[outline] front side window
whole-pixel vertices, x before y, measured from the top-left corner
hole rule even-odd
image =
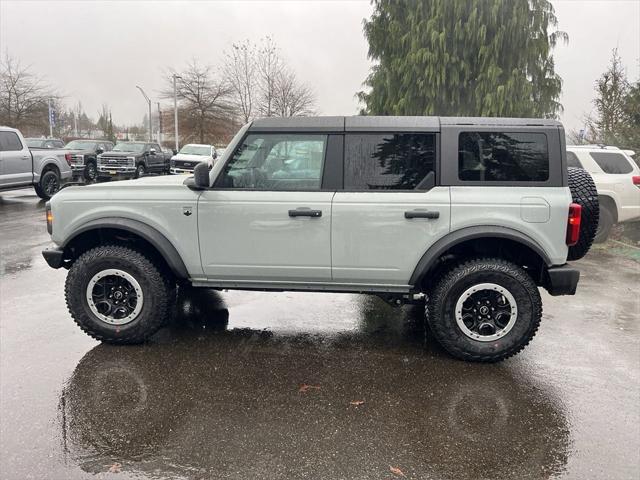
[[[345,161],[344,182],[345,190],[427,190],[435,185],[435,134],[409,133],[389,134],[347,134],[345,141]]]
[[[307,190],[319,190],[321,186],[322,173],[326,147],[327,136],[316,134],[256,134],[248,135],[236,150],[224,169],[216,186],[226,188],[284,191]]]
[[[627,174],[633,172],[633,167],[624,155],[620,153],[610,152],[590,152],[591,156],[603,171],[608,174]]]
[[[458,178],[463,181],[488,182],[543,182],[549,179],[549,158],[546,134],[540,133],[473,132],[463,132],[459,134],[458,159]]]
[[[19,151],[23,150],[22,144],[17,134],[14,132],[6,131],[8,132],[0,132],[0,151]]]

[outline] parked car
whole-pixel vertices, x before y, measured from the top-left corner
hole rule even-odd
[[[612,226],[616,223],[636,221],[640,220],[640,169],[632,157],[635,152],[628,150],[621,150],[617,147],[600,145],[567,146],[567,166],[585,169],[592,177],[597,188],[600,210],[598,230],[594,242],[604,242],[609,236]]]
[[[31,151],[19,130],[8,127],[0,127],[0,191],[33,186],[38,196],[43,199],[49,199],[59,190],[64,183],[72,178],[72,173],[70,165],[70,155],[64,150],[55,150],[49,149],[43,150],[35,149]]]
[[[112,150],[98,155],[98,179],[117,178],[138,178],[143,176],[148,173],[169,173],[169,160],[168,156],[164,154],[161,148],[157,143],[149,142],[140,142],[127,141],[117,143]]]
[[[77,139],[68,143],[64,148],[70,150],[71,156],[71,166],[75,177],[81,177],[88,181],[96,181],[98,177],[97,172],[97,156],[102,153],[111,151],[114,145],[110,141],[86,139]]]
[[[101,341],[122,344],[143,342],[166,323],[174,306],[176,285],[220,289],[330,291],[377,294],[393,305],[426,302],[426,319],[435,337],[452,356],[471,361],[496,362],[520,352],[536,334],[543,313],[539,286],[553,295],[574,295],[580,272],[566,261],[581,259],[590,248],[597,225],[598,206],[595,185],[584,169],[567,169],[564,130],[558,121],[537,119],[407,117],[268,118],[254,121],[241,129],[230,144],[225,159],[210,170],[204,162],[197,165],[191,179],[173,176],[67,188],[47,205],[48,229],[57,248],[42,252],[49,266],[69,268],[65,289],[68,308],[76,323],[88,334]]]
[[[213,145],[193,144],[188,144],[183,146],[177,154],[171,158],[171,173],[175,174],[192,173],[197,164],[203,162],[208,162],[211,166],[215,158],[217,158],[216,150]]]
[[[64,143],[62,140],[53,138],[25,138],[26,143],[29,148],[34,149],[60,149],[64,147]]]

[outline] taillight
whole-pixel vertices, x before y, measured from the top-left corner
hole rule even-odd
[[[632,176],[632,183],[640,188],[640,176]]]
[[[53,216],[50,203],[48,202],[47,201],[45,211],[46,209],[46,216],[47,230],[49,234],[52,234],[52,230]]]
[[[65,159],[69,166],[71,166],[72,155],[70,153],[66,153],[64,156]]]
[[[582,207],[578,204],[572,203],[569,208],[567,227],[566,239],[566,243],[568,246],[572,246],[576,245],[579,239],[580,231],[581,217],[581,213]]]

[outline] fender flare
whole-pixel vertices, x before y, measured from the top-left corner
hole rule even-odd
[[[110,217],[105,217],[90,221],[77,228],[60,247],[64,249],[80,235],[92,230],[106,229],[123,230],[138,235],[156,248],[174,274],[181,279],[188,279],[189,275],[185,265],[180,255],[172,243],[161,233],[153,227],[139,221],[126,218]]]
[[[437,241],[424,253],[413,272],[410,279],[409,284],[414,286],[420,285],[426,274],[437,261],[441,255],[454,246],[469,240],[484,238],[503,238],[511,240],[524,245],[528,247],[541,257],[547,266],[553,265],[551,260],[539,244],[528,236],[516,230],[507,227],[495,226],[472,226],[451,232]]]

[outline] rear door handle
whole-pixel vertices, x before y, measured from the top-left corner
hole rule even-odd
[[[322,210],[314,210],[306,208],[299,208],[297,209],[288,211],[288,215],[291,217],[301,217],[303,216],[317,218],[322,216]]]
[[[414,210],[410,211],[405,211],[404,215],[406,219],[420,218],[433,219],[438,219],[441,214],[437,211]]]

